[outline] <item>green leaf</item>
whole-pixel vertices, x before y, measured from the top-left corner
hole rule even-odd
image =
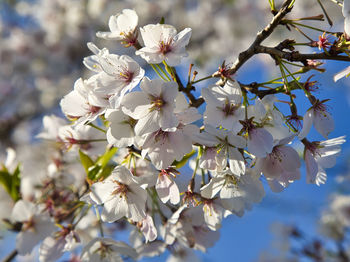
[[[164,24],[165,22],[165,18],[163,17],[161,17],[159,24]]]
[[[0,183],[4,188],[13,200],[16,201],[20,199],[20,166],[18,165],[15,170],[13,174],[10,174],[7,169],[1,170],[0,173]]]
[[[92,182],[108,177],[114,168],[116,166],[112,165],[108,165],[108,164],[111,159],[115,154],[118,148],[114,147],[109,149],[101,156],[98,159],[95,163],[85,154],[81,152],[79,152],[84,167],[87,173],[87,178]]]
[[[94,163],[90,157],[87,154],[83,153],[80,149],[79,152],[80,160],[87,174],[89,173],[89,168],[94,165]]]
[[[184,164],[185,166],[187,162],[196,152],[196,150],[192,150],[191,152],[187,154],[179,161],[175,161],[171,164],[175,166],[176,166],[177,170],[178,169],[184,166]]]
[[[91,166],[88,170],[87,176],[90,180],[95,181],[96,178],[98,174],[102,168],[100,165],[93,165],[95,166]]]
[[[117,148],[116,147],[112,147],[112,148],[105,152],[104,155],[101,156],[96,163],[101,166],[104,167],[107,165],[110,160],[115,154],[117,152]]]
[[[20,166],[18,165],[15,170],[13,174],[12,175],[11,193],[11,197],[16,201],[20,199],[20,181],[21,183],[20,174]]]

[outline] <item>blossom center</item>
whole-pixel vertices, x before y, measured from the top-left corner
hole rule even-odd
[[[152,106],[150,110],[152,111],[155,110],[160,111],[161,109],[166,103],[163,99],[162,97],[152,97],[152,103],[151,101]]]
[[[117,184],[116,188],[112,193],[112,195],[119,195],[121,197],[126,197],[127,192],[129,191],[128,186],[115,180],[112,181]]]
[[[161,41],[159,44],[159,51],[164,55],[165,55],[170,52],[172,51],[172,49],[171,45],[173,40],[172,39],[171,37],[169,40],[165,41]]]
[[[35,231],[35,222],[33,218],[31,218],[28,220],[23,222],[23,223],[22,227],[24,231],[30,230]]]
[[[224,113],[225,117],[227,117],[231,115],[234,115],[234,113],[238,107],[238,106],[231,103],[226,99],[224,107],[223,106],[222,110]]]

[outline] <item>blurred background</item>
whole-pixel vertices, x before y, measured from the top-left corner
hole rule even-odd
[[[134,50],[125,48],[115,41],[102,40],[95,37],[96,31],[108,31],[108,18],[126,8],[135,9],[139,16],[139,26],[159,22],[163,16],[166,23],[174,25],[179,31],[186,27],[192,28],[193,32],[188,50],[189,56],[183,68],[179,68],[182,77],[186,78],[189,64],[194,62],[199,78],[215,72],[223,60],[232,64],[240,51],[246,50],[257,34],[272,18],[269,8],[268,0],[212,0],[208,1],[192,0],[60,0],[0,0],[0,154],[2,163],[5,156],[5,148],[10,147],[15,149],[25,172],[41,172],[45,167],[45,147],[34,137],[41,130],[42,116],[50,114],[63,116],[58,105],[61,98],[72,90],[74,81],[89,74],[82,64],[83,57],[91,55],[85,43],[92,41],[101,48],[106,46],[112,52],[131,55]],[[331,196],[339,192],[348,193],[349,188],[345,186],[348,180],[349,173],[350,148],[348,142],[343,145],[343,154],[339,157],[335,168],[327,170],[328,178],[326,185],[319,186],[306,184],[304,171],[301,180],[294,183],[281,194],[272,193],[266,185],[267,194],[262,203],[256,206],[242,218],[230,217],[224,220],[220,241],[205,254],[198,254],[202,261],[286,261],[290,243],[284,241],[283,234],[295,225],[309,235],[319,235],[318,221]],[[345,78],[335,83],[332,78],[334,74],[349,65],[342,62],[327,62],[323,67],[327,72],[318,74],[312,79],[320,82],[317,97],[332,100],[328,103],[336,124],[336,130],[331,134],[331,138],[350,134],[349,114],[350,110],[350,80]],[[278,69],[270,57],[263,55],[256,57],[243,66],[234,78],[244,83],[263,82],[278,76]],[[340,7],[330,0],[322,0],[323,4],[334,24],[331,29],[327,22],[322,22],[322,28],[343,32],[343,18]],[[318,15],[323,13],[316,0],[296,0],[296,6],[291,15],[296,18]],[[280,26],[264,45],[273,46],[287,38],[304,42],[308,41],[301,35]],[[0,247],[0,259],[14,246],[14,237],[1,232]],[[302,116],[309,106],[301,101],[297,105]],[[322,139],[313,129],[311,136],[315,140]],[[209,85],[210,81],[196,87],[199,95],[201,87]],[[33,159],[40,160],[38,165],[32,166]],[[319,35],[309,32],[316,41]],[[167,255],[157,259],[164,261]],[[139,58],[138,63],[145,66]]]

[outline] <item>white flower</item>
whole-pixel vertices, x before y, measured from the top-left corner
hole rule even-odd
[[[242,95],[241,90],[237,82],[229,81],[223,87],[215,86],[211,88],[202,88],[202,95],[205,100],[207,105],[204,114],[204,123],[217,127],[222,126],[222,127],[231,131],[236,134],[241,130],[242,126],[238,121],[244,119],[244,109],[241,105]]]
[[[312,125],[313,124],[315,128],[323,137],[327,139],[329,134],[334,130],[334,122],[333,118],[327,110],[327,108],[325,104],[321,101],[317,101],[306,113],[303,118],[303,127],[301,131],[297,137],[301,140],[306,137],[310,130]]]
[[[345,135],[337,138],[327,140],[319,142],[304,142],[305,148],[304,153],[304,157],[306,166],[307,176],[307,182],[317,184],[318,186],[321,184],[325,184],[327,176],[324,169],[333,167],[336,163],[336,157],[340,154],[341,148],[341,144],[345,143]]]
[[[99,97],[93,90],[93,88],[89,81],[84,81],[80,78],[74,83],[74,90],[68,94],[61,100],[60,105],[63,112],[68,118],[73,120],[77,120],[76,124],[83,124],[86,122],[91,122],[95,120],[98,116],[104,113],[106,107],[101,107],[101,105],[107,106],[109,101],[103,98],[104,97]]]
[[[154,241],[157,237],[157,230],[154,224],[152,217],[148,214],[146,214],[146,216],[143,220],[139,222],[141,224],[140,229],[143,234],[145,238],[146,243]]]
[[[153,132],[161,128],[164,131],[174,131],[178,125],[178,121],[174,113],[175,104],[175,100],[178,94],[177,84],[173,82],[165,82],[159,79],[151,80],[145,77],[142,81],[140,86],[143,92],[133,92],[126,95],[121,103],[123,112],[135,119],[139,120],[135,126],[135,132],[137,135],[141,135]]]
[[[125,166],[119,166],[114,169],[111,175],[102,182],[98,182],[92,185],[91,188],[90,196],[93,201],[99,205],[104,204],[101,216],[102,220],[111,223],[125,216],[136,222],[142,220],[145,216],[145,205],[147,197],[146,191],[135,182],[131,173]]]
[[[264,128],[258,128],[254,127],[248,130],[248,138],[247,147],[249,152],[257,157],[261,157],[261,158],[265,157],[272,152],[273,146],[273,138],[271,134]]]
[[[143,143],[141,137],[137,136],[134,131],[134,127],[138,121],[123,113],[122,109],[108,109],[105,115],[106,119],[110,122],[107,132],[107,137],[108,143],[116,146],[117,147],[125,147],[133,145],[137,146]]]
[[[268,95],[261,98],[255,100],[255,105],[248,106],[248,118],[254,117],[254,122],[258,122],[260,125],[262,127],[271,134],[274,139],[280,140],[286,138],[292,134],[289,129],[284,123],[285,122],[283,114],[275,108],[275,104],[274,104],[277,99],[274,95]]]
[[[43,117],[43,128],[44,130],[36,136],[38,138],[52,140],[56,140],[58,136],[58,131],[60,127],[66,125],[67,123],[65,119],[53,115],[47,116],[47,115]]]
[[[158,178],[155,187],[158,195],[162,202],[167,203],[170,199],[170,203],[174,205],[178,204],[180,201],[180,196],[178,187],[175,181],[170,177],[173,173],[171,170],[166,170],[162,169],[158,176]]]
[[[181,206],[173,215],[168,221],[163,232],[163,236],[167,244],[172,244],[176,239],[183,245],[192,248],[205,252],[207,248],[212,247],[219,238],[219,231],[211,231],[207,226],[204,220],[203,211],[199,206],[192,208],[186,208],[186,206]]]
[[[251,169],[247,169],[246,174],[239,177],[235,176],[229,169],[216,173],[214,177],[212,178],[208,184],[201,188],[201,195],[206,198],[210,199],[214,198],[216,194],[220,192],[219,196],[223,207],[239,216],[243,215],[245,209],[250,209],[252,204],[260,202],[265,194],[264,189],[260,180],[259,179],[259,175],[254,173]]]
[[[106,39],[113,39],[122,41],[126,44],[133,45],[137,42],[137,33],[136,28],[138,24],[138,17],[135,11],[130,9],[124,9],[120,14],[114,15],[109,18],[109,28],[111,32],[97,32],[95,36]]]
[[[222,204],[220,199],[207,199],[203,201],[203,207],[204,219],[206,224],[210,230],[214,231],[218,230],[221,226],[221,222],[223,218],[232,213],[223,208]]]
[[[262,172],[270,183],[270,181],[275,180],[283,187],[287,187],[293,181],[300,178],[300,171],[299,169],[301,165],[298,153],[291,147],[286,145],[294,136],[283,140],[277,141],[271,153],[264,158],[257,158],[256,164],[255,168],[259,169],[260,167]],[[278,187],[275,189],[276,184],[271,183],[272,188],[275,192]]]
[[[178,113],[177,115],[180,122],[174,131],[164,131],[160,129],[156,131],[145,136],[144,143],[142,147],[142,155],[144,158],[147,154],[150,158],[153,165],[154,164],[157,169],[167,169],[171,165],[174,160],[180,161],[184,156],[192,151],[192,145],[194,136],[199,132],[199,128],[195,125],[189,124],[199,119],[200,115],[194,110],[189,110],[182,113]]]
[[[16,201],[16,203],[12,211],[11,217],[13,221],[22,222],[22,229],[18,234],[16,238],[16,249],[20,255],[24,255],[29,254],[36,245],[42,240],[51,234],[55,230],[55,226],[53,221],[48,214],[42,213],[39,207],[28,201],[22,200]]]
[[[158,240],[155,240],[155,241],[147,243],[143,243],[141,242],[136,248],[138,255],[138,260],[145,256],[148,257],[153,257],[161,255],[165,250],[167,245],[162,241]]]
[[[344,22],[344,31],[348,37],[349,35],[350,37],[350,1],[348,0],[344,0],[343,3],[343,5],[342,12],[345,19]]]
[[[98,73],[95,77],[96,81],[96,86],[95,90],[97,94],[101,94],[101,96],[108,96],[112,102],[113,102],[118,106],[126,93],[130,91],[137,86],[143,77],[145,72],[139,65],[139,64],[130,57],[126,55],[121,56],[114,54],[110,54],[108,50],[105,48],[101,50],[96,47],[93,43],[88,43],[88,47],[95,55],[85,58],[84,63],[87,68]]]
[[[66,150],[77,150],[79,149],[86,153],[90,155],[97,155],[103,153],[105,150],[106,145],[104,133],[90,126],[85,125],[81,125],[73,127],[68,125],[60,127],[58,133],[59,141]]]
[[[62,230],[55,233],[54,236],[49,236],[45,238],[40,247],[39,252],[39,262],[52,262],[57,261],[66,251],[71,251],[77,247],[77,243],[81,241],[78,236],[70,227],[63,227]]]
[[[203,155],[200,161],[200,166],[207,166],[213,169],[214,163],[212,157],[215,157],[215,163],[216,169],[224,169],[227,164],[227,159],[228,159],[230,168],[232,172],[239,176],[240,175],[245,173],[245,164],[244,159],[242,155],[238,150],[240,148],[244,148],[246,144],[245,139],[239,136],[234,135],[232,131],[226,131],[222,129],[217,129],[209,125],[205,125],[205,131],[196,136],[196,142],[206,146],[208,148],[204,150],[208,153]],[[213,152],[215,147],[216,153]]]
[[[189,42],[191,35],[192,30],[189,28],[184,29],[184,30],[177,34],[176,28],[170,25],[162,24],[151,24],[147,25],[140,29],[141,35],[145,45],[146,46],[136,51],[136,55],[139,55],[149,63],[152,64],[156,64],[160,63],[164,61],[170,66],[176,66],[180,64],[182,58],[188,55],[186,52],[185,47]]]
[[[131,247],[123,242],[117,242],[112,239],[106,238],[96,238],[86,245],[82,251],[81,258],[81,262],[107,262],[116,261],[121,262],[123,261],[122,256],[126,256],[136,260],[137,254],[134,248]]]

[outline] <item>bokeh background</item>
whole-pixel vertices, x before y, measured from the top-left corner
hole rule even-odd
[[[95,31],[106,31],[109,16],[127,8],[134,8],[139,15],[139,25],[159,22],[162,16],[167,24],[172,24],[179,30],[190,26],[193,30],[192,38],[188,49],[189,57],[180,70],[182,77],[187,77],[188,64],[194,63],[200,77],[214,72],[223,61],[233,62],[237,54],[248,47],[259,30],[270,21],[271,17],[267,0],[161,0],[157,1],[137,0],[122,1],[110,0],[0,0],[0,148],[1,161],[5,156],[5,148],[14,147],[25,172],[36,174],[45,168],[45,147],[34,137],[41,129],[43,115],[51,114],[62,115],[58,104],[61,98],[71,90],[76,79],[88,75],[82,63],[83,57],[90,54],[85,43],[92,41],[100,47],[106,47],[119,54],[131,54],[133,50],[124,48],[116,42],[103,40],[95,38]],[[271,192],[265,183],[266,196],[262,202],[241,218],[231,216],[224,220],[220,240],[205,254],[198,254],[202,261],[271,261],[283,255],[283,250],[288,249],[288,244],[281,240],[284,228],[282,224],[298,226],[311,235],[318,235],[318,219],[330,196],[336,192],[348,190],[342,186],[343,181],[335,177],[341,175],[346,176],[349,170],[350,145],[347,141],[343,146],[343,152],[334,168],[327,170],[328,178],[326,185],[319,186],[306,184],[304,170],[301,181],[297,181],[279,195]],[[331,99],[328,103],[337,127],[330,137],[345,135],[350,136],[350,79],[343,79],[334,84],[332,75],[349,65],[342,62],[327,62],[323,67],[327,72],[314,75],[314,79],[320,82],[317,96],[323,99]],[[244,83],[268,81],[279,74],[271,57],[262,55],[256,57],[242,67],[234,77]],[[292,17],[303,17],[323,14],[316,0],[296,0],[296,6],[292,13]],[[343,31],[343,19],[340,7],[329,0],[323,0],[324,5],[334,24],[332,30]],[[287,38],[295,38],[302,43],[308,40],[299,34],[281,27],[264,44],[272,46]],[[0,248],[0,258],[6,255],[15,246],[15,240],[13,235],[1,231]],[[297,105],[302,115],[308,108],[308,104],[302,98]],[[313,129],[310,136],[316,140],[322,139]],[[214,82],[209,81],[197,86],[198,95],[201,88]],[[326,30],[331,29],[327,22],[323,22],[321,27]],[[150,261],[162,261],[166,259],[165,255]],[[33,261],[32,258],[18,258],[18,261]],[[308,31],[316,41],[318,34]]]

